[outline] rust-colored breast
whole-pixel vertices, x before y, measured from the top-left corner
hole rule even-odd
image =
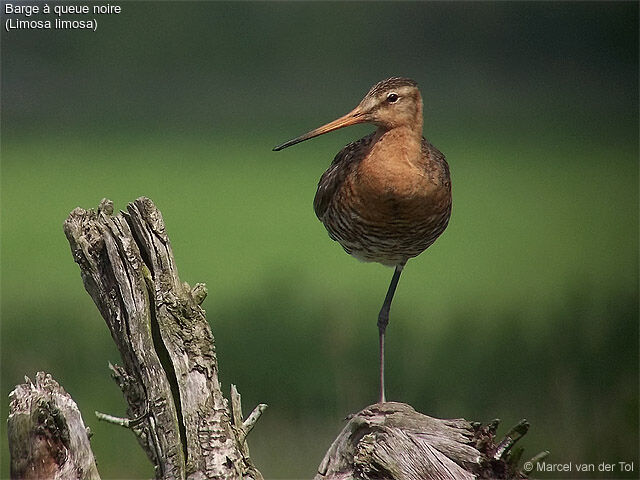
[[[316,213],[327,229],[331,238],[339,242],[348,253],[364,261],[373,261],[388,265],[404,264],[408,259],[418,255],[432,244],[445,229],[448,223],[451,211],[451,186],[449,168],[443,155],[423,138],[417,139],[403,136],[403,132],[390,132],[381,136],[370,135],[345,147],[336,157],[330,167],[321,178],[314,203]]]

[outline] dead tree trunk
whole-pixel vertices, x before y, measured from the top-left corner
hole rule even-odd
[[[250,460],[245,439],[247,433],[265,406],[259,406],[248,423],[242,421],[239,396],[234,390],[232,409],[222,394],[218,378],[218,367],[211,330],[200,305],[208,292],[203,284],[196,284],[193,288],[179,279],[172,250],[161,213],[149,199],[141,198],[128,205],[127,211],[113,216],[113,203],[104,200],[97,210],[74,209],[63,226],[75,260],[79,264],[85,287],[103,316],[122,357],[123,367],[113,366],[113,376],[123,392],[128,404],[128,418],[121,422],[132,429],[156,469],[156,477],[164,479],[262,479],[261,475]]]
[[[141,197],[115,216],[111,201],[103,200],[97,210],[74,209],[65,222],[64,229],[87,290],[100,311],[121,354],[123,366],[109,366],[128,404],[128,419],[97,413],[99,418],[131,429],[154,466],[157,480],[190,479],[263,480],[250,458],[246,437],[267,405],[261,404],[243,421],[240,396],[233,385],[231,389],[231,407],[221,392],[213,336],[200,305],[208,292],[202,283],[192,287],[180,281],[162,216],[150,199]],[[370,406],[352,417],[326,454],[314,480],[462,480],[476,478],[526,478],[517,466],[522,450],[511,449],[529,426],[523,420],[499,442],[495,441],[497,421],[485,426],[462,419],[442,420],[422,415],[406,404],[389,402]],[[38,373],[35,384],[29,381],[12,391],[9,424],[12,478],[71,478],[92,480],[99,479],[82,420],[72,399],[48,376]]]
[[[52,377],[41,372],[35,376],[35,383],[25,377],[25,384],[18,385],[10,394],[10,413],[7,426],[8,430],[10,454],[10,473],[12,479],[40,479],[63,480],[67,479],[100,480],[89,442],[89,432],[85,427],[78,407],[72,399]]]
[[[524,419],[510,430],[500,442],[496,442],[496,431],[500,420],[495,420],[487,426],[461,419],[439,419],[430,417],[415,411],[411,406],[401,403],[388,402],[369,406],[352,417],[327,452],[314,480],[345,480],[349,479],[368,480],[470,480],[478,478],[485,479],[526,479],[526,473],[517,467],[523,450],[511,448],[527,432],[529,425]],[[524,465],[531,465],[545,457],[548,452],[543,452]]]

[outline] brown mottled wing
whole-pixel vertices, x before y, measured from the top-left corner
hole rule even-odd
[[[444,187],[450,191],[451,189],[451,183],[449,166],[443,154],[427,140],[423,136],[422,141],[422,154],[421,158],[423,163],[423,167],[431,180],[435,183]]]
[[[320,180],[314,200],[314,210],[318,219],[322,220],[332,200],[343,184],[345,179],[349,174],[357,163],[364,157],[364,152],[371,144],[374,133],[369,135],[349,144],[342,149],[335,157],[329,168],[325,171]]]

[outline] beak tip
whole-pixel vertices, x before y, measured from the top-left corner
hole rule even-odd
[[[293,139],[295,140],[291,140],[277,146],[273,147],[272,151],[280,151],[288,147],[297,143],[298,143],[297,139]]]

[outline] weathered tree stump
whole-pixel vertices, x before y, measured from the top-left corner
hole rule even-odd
[[[97,210],[74,209],[63,225],[86,288],[100,311],[119,350],[124,365],[109,367],[128,404],[126,419],[95,412],[98,418],[131,429],[154,466],[157,480],[188,479],[262,480],[262,476],[251,461],[246,438],[267,405],[261,404],[243,421],[240,397],[234,385],[231,389],[231,406],[221,393],[214,339],[201,304],[208,292],[202,283],[192,287],[180,281],[162,216],[151,200],[143,197],[129,204],[126,211],[114,215],[112,202],[103,200]],[[511,448],[528,430],[527,421],[521,421],[498,443],[495,436],[498,420],[484,426],[461,419],[445,420],[431,418],[402,403],[388,402],[368,407],[351,417],[320,465],[315,480],[464,480],[476,478],[527,478],[517,467],[522,450]],[[50,376],[39,373],[34,384],[29,380],[12,391],[9,424],[12,478],[68,478],[93,480],[99,478],[79,411],[69,396]]]
[[[17,386],[10,394],[10,412],[7,425],[8,429],[10,456],[10,474],[12,479],[39,479],[62,480],[70,479],[85,480],[100,480],[89,442],[89,436],[82,419],[79,409],[73,400],[52,377],[41,372],[35,376],[35,383],[25,377],[25,383]]]
[[[529,424],[523,420],[510,430],[501,442],[496,442],[495,434],[499,421],[495,420],[490,424],[485,426],[462,419],[439,419],[430,417],[415,411],[411,406],[401,403],[387,402],[369,406],[352,417],[327,452],[314,480],[344,480],[348,479],[369,480],[469,480],[478,478],[485,479],[526,479],[526,474],[517,468],[523,449],[512,450],[513,445],[528,431]],[[537,459],[543,458],[548,452],[543,452]]]
[[[234,390],[233,413],[221,391],[218,376],[218,368],[211,329],[200,306],[208,291],[202,283],[192,287],[180,281],[161,213],[149,199],[141,198],[128,205],[127,211],[113,215],[113,203],[104,199],[97,210],[74,209],[64,223],[64,231],[70,243],[74,258],[80,267],[85,287],[100,311],[121,354],[123,366],[112,366],[114,378],[123,392],[128,404],[128,419],[117,420],[103,414],[102,419],[111,420],[131,428],[156,469],[156,477],[166,479],[263,479],[251,461],[245,439],[249,429],[265,406],[259,406],[248,424],[242,421],[240,398]]]

